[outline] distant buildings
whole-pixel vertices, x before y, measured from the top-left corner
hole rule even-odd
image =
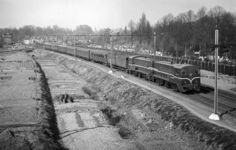
[[[30,45],[28,44],[33,44],[34,42],[34,40],[32,39],[24,39],[23,42],[23,44]]]
[[[13,40],[13,34],[11,33],[6,33],[2,35],[3,39],[3,44],[13,44],[14,43]]]

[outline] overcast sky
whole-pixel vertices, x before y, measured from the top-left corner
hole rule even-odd
[[[169,13],[171,13],[175,16],[181,13],[186,12],[191,9],[196,13],[202,6],[206,6],[207,10],[215,6],[221,6],[227,11],[232,12],[236,12],[236,0],[0,0],[0,28],[10,27],[14,27],[18,28],[27,25],[32,25],[44,27],[48,26],[57,25],[61,27],[73,29],[78,25],[82,25],[86,24],[93,28],[99,29],[108,27],[112,29],[119,28],[123,28],[128,25],[128,23],[131,19],[137,23],[143,12],[146,14],[146,18],[150,21],[151,25],[153,25],[161,18]]]

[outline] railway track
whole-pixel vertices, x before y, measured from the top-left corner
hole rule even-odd
[[[218,111],[220,116],[222,116],[228,114],[234,117],[236,117],[236,101],[235,99],[236,95],[231,92],[223,91],[225,90],[218,89]],[[212,108],[213,111],[214,105],[214,88],[204,85],[200,87],[200,92],[196,93],[195,92],[179,93],[179,95],[190,98],[191,99],[199,102],[207,106]],[[165,89],[171,91],[169,92],[174,92],[174,91],[164,86],[162,87],[165,88]],[[160,86],[157,84],[156,82],[156,86]],[[144,78],[141,79],[145,80]],[[155,84],[154,82],[153,84]]]
[[[235,99],[236,95],[230,92],[225,91],[220,89],[218,89],[218,111],[220,116],[222,116],[228,114],[234,117],[236,117],[236,101]],[[204,85],[200,87],[200,92],[196,93],[195,92],[179,93],[179,95],[186,97],[199,102],[207,106],[212,108],[213,111],[214,105],[214,88]],[[171,91],[169,92],[174,92],[174,91],[164,86],[162,87],[165,88],[165,89]],[[157,85],[155,86],[161,86],[156,83],[152,83],[155,84]],[[141,79],[145,80],[144,78]]]
[[[234,98],[236,95],[232,93],[222,90],[219,89],[218,92],[219,101],[218,102],[218,109],[221,116],[225,115],[226,114],[232,115],[232,116],[236,117],[236,104]],[[212,107],[213,110],[214,104],[214,90],[212,87],[206,86],[201,86],[201,91],[197,93],[186,94],[182,94],[182,96],[184,96],[196,101],[197,101],[206,105],[207,106]],[[165,90],[170,90],[170,92],[174,92],[173,91],[169,89],[164,86],[163,87],[167,89]],[[156,86],[159,86],[157,83]],[[66,53],[65,55],[67,55]],[[143,80],[145,80],[144,78]],[[154,82],[153,84],[155,84]]]
[[[222,116],[227,114],[232,116],[235,117],[236,117],[236,101],[235,99],[236,95],[230,92],[225,91],[220,89],[218,89],[218,111],[220,116],[222,117]],[[214,105],[214,88],[205,85],[200,87],[200,92],[196,93],[195,92],[179,93],[179,95],[186,97],[199,102],[207,106],[212,108],[213,111]],[[170,91],[171,92],[175,92],[170,89],[164,86],[162,87],[165,88],[165,89]],[[156,82],[156,86],[160,86],[157,84]],[[145,80],[144,78],[141,79]],[[153,84],[155,84],[154,82]]]
[[[230,92],[225,91],[220,89],[218,89],[218,109],[220,113],[219,115],[222,116],[226,114],[232,115],[236,117],[236,106],[235,99],[236,95]],[[201,87],[201,91],[203,91],[202,93],[196,94],[193,96],[198,97],[198,100],[207,105],[213,108],[214,106],[214,89],[210,87],[202,86]],[[206,94],[203,94],[204,93]]]

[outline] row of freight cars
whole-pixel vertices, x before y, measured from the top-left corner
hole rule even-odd
[[[187,64],[179,64],[171,62],[165,61],[155,61],[154,59],[148,58],[144,56],[138,55],[130,55],[115,51],[111,54],[109,51],[86,48],[74,47],[57,45],[49,44],[38,44],[37,46],[40,48],[44,48],[48,50],[62,53],[99,63],[109,66],[111,63],[113,68],[114,67],[124,70],[128,73],[144,78],[151,81],[156,82],[160,85],[164,85],[167,87],[171,88],[176,91],[184,92],[189,91],[200,91],[200,71],[198,66]]]

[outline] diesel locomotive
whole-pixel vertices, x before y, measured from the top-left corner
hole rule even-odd
[[[156,61],[152,59],[144,57],[145,56],[130,56],[128,59],[128,63],[127,72],[146,79],[146,80],[150,80],[158,83],[159,85],[173,88],[176,91],[185,92],[191,90],[199,91],[200,89],[200,71],[198,67],[193,65],[187,64],[176,64],[171,62],[163,61]]]
[[[77,57],[91,61],[104,64],[105,65],[110,66],[110,60],[112,65],[112,66],[126,71],[126,72],[157,83],[162,86],[167,86],[165,87],[171,88],[175,91],[185,92],[188,91],[200,91],[200,71],[199,67],[194,65],[188,64],[179,64],[171,62],[165,61],[157,61],[153,59],[144,56],[138,55],[133,55],[127,54],[117,51],[115,51],[111,54],[109,51],[101,49],[87,48],[76,47],[56,45],[50,44],[38,44],[37,47],[44,48],[48,50],[62,53]]]

